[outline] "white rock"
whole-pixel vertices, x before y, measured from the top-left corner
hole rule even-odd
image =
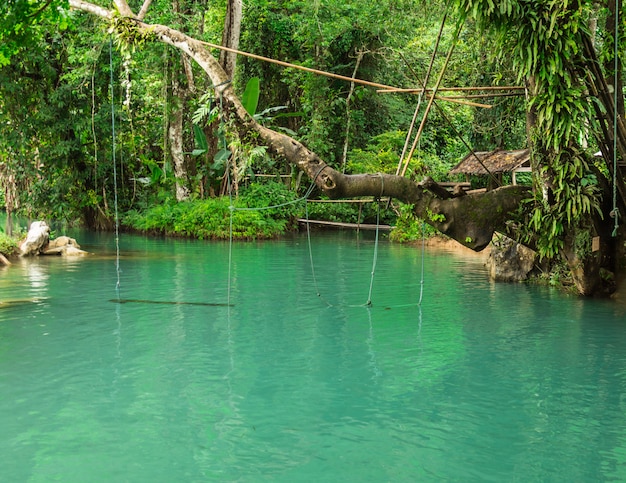
[[[50,231],[50,228],[45,221],[36,221],[31,223],[27,236],[20,246],[21,256],[38,255],[42,247],[48,244]]]

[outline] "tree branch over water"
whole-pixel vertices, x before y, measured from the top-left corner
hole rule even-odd
[[[440,196],[441,187],[432,182],[417,183],[405,177],[379,173],[371,174],[347,175],[335,170],[296,139],[262,126],[247,112],[235,92],[227,75],[206,45],[199,41],[177,30],[164,25],[145,23],[134,15],[125,0],[116,0],[115,3],[120,14],[133,24],[139,33],[172,46],[186,53],[203,69],[215,87],[216,95],[222,98],[224,106],[232,116],[239,133],[244,138],[268,146],[269,150],[305,172],[323,192],[333,199],[364,196],[389,197],[414,205],[414,213],[440,231],[472,249],[481,250],[487,246],[495,231],[504,231],[509,215],[528,194],[527,187],[510,186],[487,192],[452,198]],[[71,7],[100,17],[107,21],[114,19],[118,13],[82,0],[69,0]]]

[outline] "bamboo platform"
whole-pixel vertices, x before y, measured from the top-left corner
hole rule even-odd
[[[377,224],[349,223],[338,222],[315,220],[307,220],[301,218],[297,220],[300,224],[306,224],[307,222],[311,225],[317,225],[315,226],[343,229],[368,230],[376,230]],[[379,224],[377,228],[381,231],[389,231],[394,228],[392,226],[383,224]]]

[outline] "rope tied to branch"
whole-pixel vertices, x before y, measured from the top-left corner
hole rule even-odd
[[[112,140],[112,153],[113,169],[114,191],[114,211],[116,258],[116,274],[117,278],[116,285],[116,292],[119,300],[120,292],[120,256],[119,233],[118,195],[116,150],[117,150],[116,142],[115,117],[114,80],[113,57],[113,50],[112,41],[110,38],[109,43],[109,56],[110,78],[111,102],[111,118]]]
[[[375,237],[375,241],[373,259],[368,297],[368,299],[365,305],[367,307],[371,307],[372,303],[371,297],[372,295],[374,278],[376,269],[378,254],[379,233],[380,217],[380,207],[381,199],[384,193],[384,178],[382,173],[377,173],[380,178],[381,182],[381,190],[377,202],[376,226]]]
[[[617,88],[619,80],[618,40],[619,30],[619,0],[615,0],[615,20],[614,43],[614,101],[613,112],[614,114],[613,125],[613,209],[609,214],[614,220],[614,228],[612,233],[612,237],[618,237],[619,219],[619,209],[617,205],[617,176],[618,172],[617,159],[617,134],[618,112],[618,90]]]

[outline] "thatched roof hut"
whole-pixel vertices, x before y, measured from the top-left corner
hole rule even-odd
[[[499,150],[488,152],[478,152],[469,154],[449,172],[451,175],[462,174],[468,176],[486,176],[490,173],[501,181],[503,173],[512,173],[513,184],[516,184],[516,173],[521,172],[530,172],[530,153],[529,149],[511,151]]]

